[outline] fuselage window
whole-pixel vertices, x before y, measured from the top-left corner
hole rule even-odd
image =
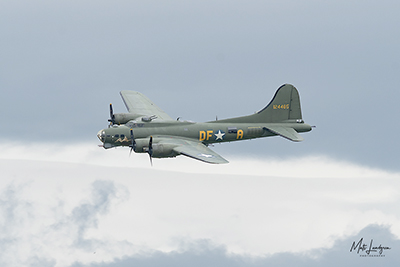
[[[115,138],[119,138],[119,134],[117,134],[116,133]]]

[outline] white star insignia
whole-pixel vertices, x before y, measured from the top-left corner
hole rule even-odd
[[[214,155],[210,155],[202,153],[197,155],[201,157],[212,158],[213,156]]]
[[[219,140],[223,140],[223,135],[224,137],[225,133],[222,133],[220,129],[219,132],[215,134],[216,138],[216,140],[221,139]]]

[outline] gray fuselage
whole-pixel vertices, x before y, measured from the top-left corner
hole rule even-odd
[[[214,143],[229,142],[250,139],[273,136],[277,135],[266,128],[269,126],[282,126],[294,128],[298,132],[307,132],[311,130],[311,126],[301,121],[273,123],[228,123],[215,121],[211,122],[198,123],[185,121],[167,121],[159,122],[155,121],[147,122],[139,121],[141,122],[132,121],[124,125],[115,125],[109,128],[99,131],[98,136],[100,140],[104,143],[104,148],[108,148],[120,146],[129,146],[131,143],[131,128],[135,139],[149,138],[152,135],[156,144],[157,142],[157,136],[163,136],[180,137],[200,141],[206,145]]]

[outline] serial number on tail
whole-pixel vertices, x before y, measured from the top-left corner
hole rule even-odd
[[[289,104],[283,104],[281,105],[273,105],[273,109],[289,109]]]

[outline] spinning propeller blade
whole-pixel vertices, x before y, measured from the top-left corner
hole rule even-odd
[[[154,137],[150,136],[149,144],[148,153],[150,158],[151,166],[153,166],[152,159],[153,151],[152,142],[153,138]]]
[[[110,103],[110,119],[108,121],[112,124],[110,125],[114,125],[115,123],[115,117],[113,113],[112,103],[111,105]]]
[[[132,142],[130,146],[129,144],[130,149],[131,147],[129,155],[130,156],[132,151],[135,151],[136,147],[136,143],[134,138],[133,131],[134,130],[130,129],[130,133]]]

